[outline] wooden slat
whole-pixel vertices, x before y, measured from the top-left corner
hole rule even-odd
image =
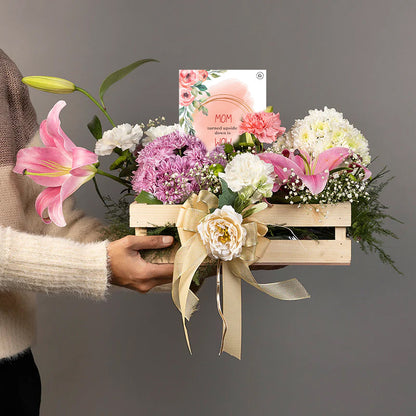
[[[266,265],[270,264],[277,265],[349,265],[351,261],[351,240],[340,241],[332,240],[321,240],[317,241],[307,240],[293,240],[289,241],[279,240],[273,240],[269,245],[259,263]]]
[[[270,225],[284,225],[296,227],[343,227],[350,226],[351,222],[351,207],[350,203],[343,203],[334,205],[311,205],[306,204],[299,207],[296,205],[280,204],[274,205],[256,214],[255,218],[264,223]],[[175,224],[180,205],[155,205],[139,204],[134,202],[130,206],[130,227],[152,227],[163,226],[168,223]]]
[[[255,264],[260,265],[349,265],[351,261],[351,240],[340,241],[332,240],[322,240],[318,241],[308,240],[271,240],[271,241],[262,258]],[[173,251],[168,258],[158,258],[153,261],[156,263],[173,263],[175,254]]]
[[[147,228],[135,228],[135,235],[138,236],[146,236],[147,234]]]
[[[347,238],[346,232],[346,228],[344,227],[335,227],[335,240],[346,240]]]

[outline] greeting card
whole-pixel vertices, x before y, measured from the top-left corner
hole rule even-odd
[[[235,142],[240,134],[239,127],[242,117],[246,114],[265,110],[267,105],[266,93],[266,70],[179,70],[179,124],[186,132],[195,135],[202,140],[209,151],[219,144]]]

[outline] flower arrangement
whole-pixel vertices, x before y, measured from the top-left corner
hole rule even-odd
[[[104,94],[110,86],[144,63],[155,60],[147,59],[138,61],[112,74],[100,86],[100,102],[89,93],[70,81],[52,77],[25,77],[22,82],[41,90],[56,93],[81,92],[94,102],[111,125],[111,129],[104,131],[99,117],[95,116],[87,126],[96,140],[94,152],[75,145],[61,128],[59,116],[66,103],[59,100],[39,128],[44,147],[19,150],[14,172],[28,175],[36,182],[46,187],[36,200],[36,210],[45,222],[66,226],[61,204],[83,184],[92,179],[99,196],[111,211],[113,222],[123,226],[126,234],[126,210],[133,199],[140,204],[181,205],[175,228],[168,224],[152,232],[174,234],[181,246],[175,256],[175,268],[172,290],[173,299],[182,315],[186,337],[189,344],[185,323],[195,309],[198,298],[190,288],[201,283],[201,271],[206,261],[216,269],[218,310],[223,320],[222,349],[239,358],[240,354],[239,284],[244,280],[258,289],[276,298],[289,300],[303,299],[309,296],[297,279],[264,285],[257,283],[249,267],[260,258],[271,239],[318,239],[331,230],[318,231],[312,227],[300,230],[282,225],[267,226],[256,220],[256,215],[273,204],[295,205],[349,203],[352,207],[352,222],[346,233],[360,243],[362,250],[379,252],[381,260],[395,267],[393,260],[383,250],[378,235],[396,236],[384,228],[384,219],[395,219],[386,213],[387,207],[380,202],[380,193],[388,181],[386,169],[374,176],[368,168],[371,158],[366,138],[335,109],[313,110],[302,120],[297,120],[289,131],[282,127],[279,113],[274,113],[272,106],[258,113],[248,113],[241,119],[238,142],[219,145],[210,152],[197,137],[182,130],[184,124],[190,132],[192,112],[200,106],[205,93],[203,81],[221,75],[214,71],[180,71],[180,124],[166,126],[162,116],[145,124],[114,124],[104,103]],[[110,203],[100,192],[96,179],[98,174],[116,181],[122,186],[124,195],[119,201]],[[99,157],[116,156],[108,172],[100,170]],[[223,275],[224,312],[219,301],[221,271]]]

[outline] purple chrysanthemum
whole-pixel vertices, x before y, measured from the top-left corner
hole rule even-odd
[[[217,148],[208,153],[204,144],[196,137],[176,131],[168,135],[156,139],[144,147],[139,153],[137,158],[138,170],[133,173],[132,184],[134,190],[138,193],[145,191],[150,193],[164,203],[173,204],[179,204],[185,201],[193,192],[197,193],[202,189],[208,189],[215,179],[208,169],[211,164],[217,163],[226,165],[226,158],[223,148]]]

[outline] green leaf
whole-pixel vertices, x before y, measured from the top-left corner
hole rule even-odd
[[[157,205],[163,204],[163,203],[151,194],[145,191],[141,191],[139,195],[135,198],[135,201],[139,203],[150,204],[159,204]]]
[[[208,110],[204,105],[203,107],[202,105],[201,110],[203,114],[203,115],[208,116]]]
[[[96,140],[98,140],[102,138],[102,128],[101,123],[99,118],[95,115],[91,121],[87,124],[87,126],[89,130]]]
[[[226,154],[230,154],[234,152],[234,148],[232,144],[228,143],[227,142],[224,146],[224,150]]]
[[[267,208],[268,207],[267,203],[263,202],[262,202],[255,204],[253,207],[245,209],[242,214],[244,219],[245,218],[248,217]]]
[[[154,59],[143,59],[135,62],[112,73],[104,80],[100,87],[99,94],[101,103],[105,107],[103,99],[104,95],[110,86],[123,78],[135,69],[145,63],[150,62],[160,62]]]
[[[219,197],[219,208],[221,208],[225,205],[229,205],[233,206],[233,204],[237,196],[237,193],[229,189],[228,185],[224,179],[220,178],[221,185],[222,189],[222,193]]]
[[[207,90],[207,86],[206,86],[202,84],[200,85],[198,85],[197,88],[201,91],[205,91]]]
[[[133,165],[128,165],[120,171],[119,176],[120,178],[129,177],[131,176],[133,171],[137,169],[137,166]]]

